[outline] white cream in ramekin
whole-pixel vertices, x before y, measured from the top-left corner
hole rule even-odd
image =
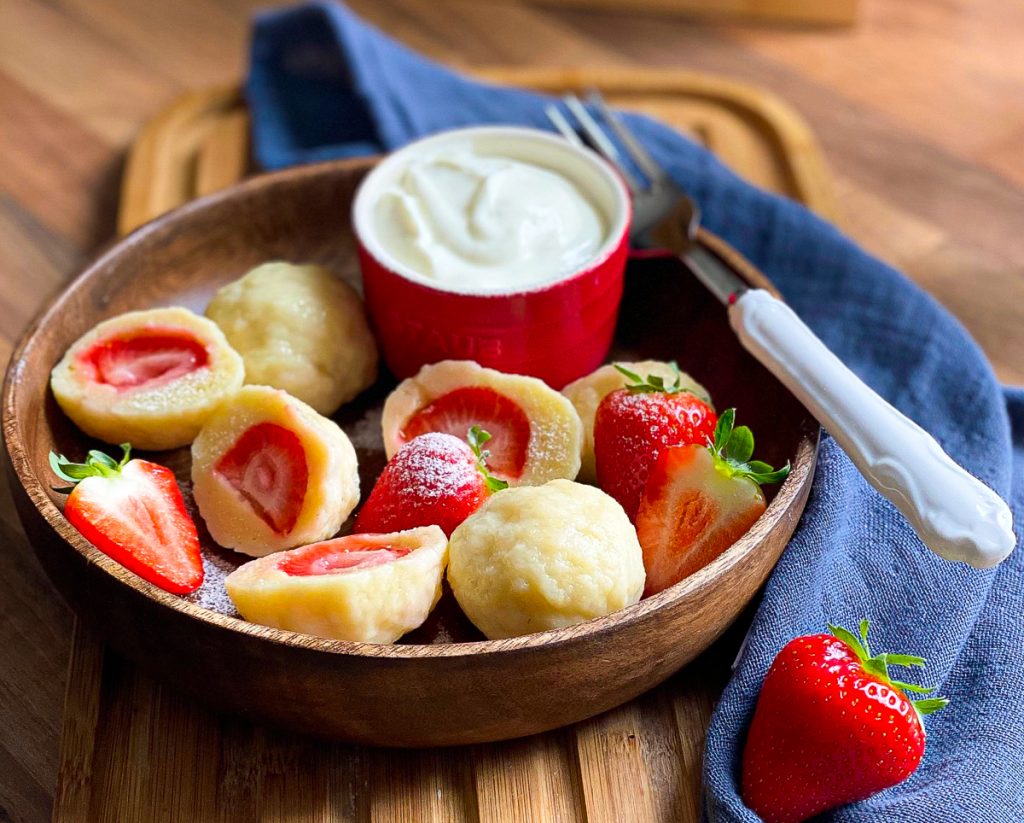
[[[466,294],[510,293],[533,289],[567,278],[608,253],[620,235],[629,211],[622,184],[599,158],[543,131],[510,127],[482,127],[442,133],[417,142],[389,156],[368,176],[357,196],[353,211],[356,228],[369,251],[405,277],[443,290]]]

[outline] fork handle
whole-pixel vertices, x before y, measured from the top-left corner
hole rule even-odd
[[[849,456],[864,477],[906,517],[924,543],[940,556],[981,568],[993,567],[1011,553],[1015,545],[1010,508],[996,493],[957,464],[928,433],[879,396],[838,359],[789,307],[763,289],[749,289],[735,297],[728,310],[730,323],[744,347],[770,371],[806,406]]]

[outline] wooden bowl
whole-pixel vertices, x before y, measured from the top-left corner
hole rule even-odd
[[[183,599],[153,587],[93,548],[64,518],[46,457],[52,448],[78,459],[96,444],[81,434],[59,410],[47,386],[50,370],[73,341],[99,321],[129,310],[177,303],[201,312],[215,289],[273,258],[324,263],[358,284],[355,248],[348,218],[353,192],[373,161],[354,160],[300,168],[258,178],[190,204],[147,225],[114,246],[82,273],[29,327],[12,357],[3,391],[3,427],[17,511],[43,565],[70,606],[113,647],[164,679],[217,707],[277,726],[321,736],[380,745],[417,746],[473,743],[518,737],[572,723],[623,703],[667,678],[716,639],[756,593],[788,541],[805,504],[813,472],[818,428],[804,409],[779,383],[742,350],[727,325],[725,313],[676,262],[662,259],[631,263],[614,357],[675,359],[710,389],[719,407],[735,406],[757,435],[758,456],[777,464],[792,460],[793,470],[753,528],[719,559],[676,586],[627,609],[575,626],[502,641],[485,641],[463,617],[447,592],[426,626],[392,646],[339,642],[255,625],[239,619],[223,590],[223,576],[249,558],[218,548],[203,534],[207,579],[200,591]],[[382,400],[393,383],[388,375],[337,417],[357,447],[365,496],[385,462],[378,423]],[[175,469],[191,504],[187,448],[154,457]]]

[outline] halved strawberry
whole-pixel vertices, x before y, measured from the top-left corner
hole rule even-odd
[[[651,469],[662,450],[668,447],[694,443],[702,446],[710,441],[717,419],[712,407],[683,384],[683,375],[676,369],[675,381],[669,385],[661,376],[650,375],[645,379],[615,363],[616,369],[633,382],[625,387],[609,393],[598,406],[594,426],[594,448],[598,486],[620,503],[631,520],[635,519],[643,490]]]
[[[474,386],[457,389],[441,396],[419,409],[401,428],[400,435],[405,442],[428,432],[443,432],[462,439],[473,425],[491,432],[489,465],[495,473],[513,480],[521,475],[526,461],[531,432],[529,418],[516,402],[491,388]]]
[[[181,594],[193,591],[201,585],[204,575],[196,526],[186,512],[182,495],[171,469],[140,459],[129,460],[130,445],[122,444],[123,456],[119,463],[100,451],[90,451],[85,463],[77,464],[54,452],[50,452],[50,465],[56,475],[72,484],[64,507],[65,518],[94,546],[144,579],[172,593]]]
[[[645,595],[655,594],[676,583],[711,562],[748,530],[767,507],[760,484],[779,482],[789,474],[789,464],[778,471],[759,461],[750,461],[755,442],[748,426],[734,427],[735,409],[728,409],[717,421],[714,442],[708,446],[688,445],[665,448],[656,461],[645,486],[636,520],[637,533],[643,552],[647,575]]]
[[[104,339],[82,352],[78,359],[79,364],[88,371],[96,382],[109,385],[121,391],[143,387],[154,388],[208,365],[209,354],[202,343],[184,330],[147,328],[135,334]]]
[[[505,488],[508,484],[490,474],[486,465],[491,455],[481,447],[490,440],[490,434],[473,425],[467,433],[468,443],[449,433],[431,432],[420,435],[402,446],[383,470],[354,524],[354,532],[379,533],[402,531],[422,526],[438,525],[447,536],[483,503],[491,493]]]
[[[256,513],[278,534],[286,534],[292,530],[300,514],[306,493],[309,474],[305,451],[298,435],[281,425],[265,422],[250,427],[216,463],[215,470],[246,499]]]
[[[342,573],[370,568],[387,563],[407,555],[412,549],[378,545],[358,540],[358,535],[312,544],[285,553],[278,567],[288,575],[297,576],[309,576]]]

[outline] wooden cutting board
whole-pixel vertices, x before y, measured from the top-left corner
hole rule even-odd
[[[533,5],[593,10],[630,11],[707,18],[733,18],[811,26],[846,26],[854,24],[857,18],[858,0],[774,0],[526,0]],[[507,2],[507,0],[489,0],[493,2]]]
[[[636,821],[696,821],[700,819],[702,750],[706,727],[749,618],[745,616],[709,651],[657,689],[616,710],[574,726],[519,741],[461,748],[410,751],[374,749],[319,741],[255,726],[241,719],[219,715],[166,688],[104,646],[83,627],[76,627],[69,673],[53,820],[70,821],[229,821],[439,821],[589,821],[597,823]],[[576,70],[496,69],[478,73],[491,81],[556,93],[598,86],[616,106],[647,112],[690,134],[751,182],[801,201],[826,218],[836,219],[831,180],[814,138],[800,117],[777,98],[751,87],[690,72],[625,69]],[[237,88],[187,93],[145,127],[129,153],[118,225],[123,233],[188,200],[235,182],[251,172],[247,113]]]

